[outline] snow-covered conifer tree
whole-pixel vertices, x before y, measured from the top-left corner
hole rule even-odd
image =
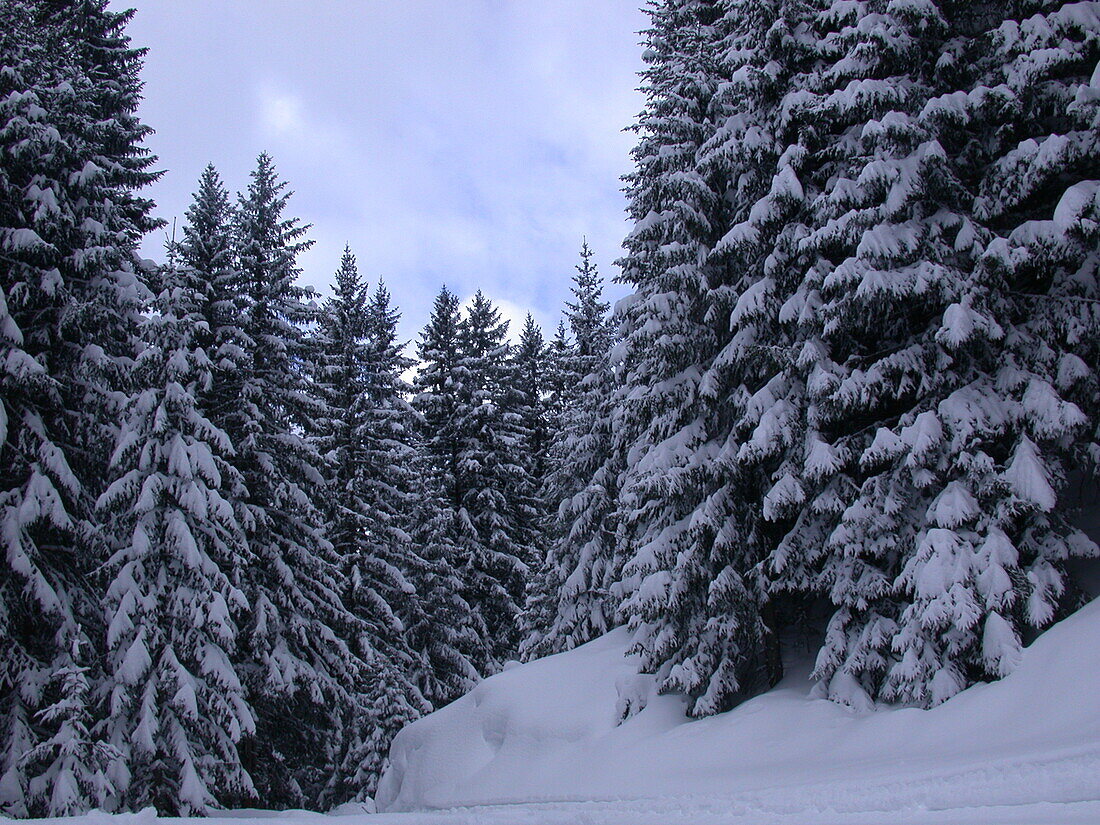
[[[559,320],[553,337],[547,344],[546,363],[546,401],[550,448],[560,436],[564,410],[570,388],[568,386],[568,361],[572,348],[564,318]]]
[[[54,673],[48,691],[54,699],[36,715],[46,731],[47,738],[23,754],[20,760],[23,772],[32,776],[25,793],[26,805],[20,815],[58,817],[73,816],[86,813],[89,807],[107,808],[117,802],[119,779],[126,774],[122,752],[92,735],[94,697],[88,677],[89,668],[80,663],[88,657],[82,653],[82,633],[72,636],[68,657]]]
[[[596,372],[606,360],[614,337],[609,315],[610,305],[603,298],[603,281],[592,258],[592,251],[585,239],[580,252],[581,263],[577,266],[571,289],[575,302],[567,302],[564,314],[569,326],[573,342],[570,357],[566,362],[567,384],[579,393],[585,379]]]
[[[196,345],[202,348],[212,363],[208,378],[197,387],[197,398],[204,415],[219,429],[227,429],[240,399],[235,393],[241,379],[237,373],[247,361],[244,335],[240,325],[244,304],[243,277],[236,265],[233,231],[233,206],[219,174],[213,165],[208,165],[202,173],[182,230],[183,239],[170,250],[170,257],[181,271],[188,271],[201,295],[196,310],[199,316],[194,332]]]
[[[30,763],[21,763],[21,755],[50,737],[38,719],[53,675],[71,665],[70,647],[100,636],[100,615],[89,574],[102,559],[91,506],[102,488],[120,394],[126,387],[138,312],[145,295],[135,249],[140,238],[156,225],[137,189],[156,178],[147,169],[155,161],[141,142],[149,130],[136,118],[142,50],[131,48],[124,30],[131,14],[108,11],[106,2],[55,4],[6,0],[0,6],[0,64],[0,230],[0,363],[0,459],[0,521],[5,560],[0,574],[0,810],[25,811],[18,789],[36,780]],[[99,804],[95,794],[73,801],[72,811]],[[91,792],[79,783],[74,793]]]
[[[409,626],[410,641],[425,659],[420,688],[436,708],[466,693],[491,668],[484,621],[466,599],[466,572],[471,562],[470,542],[473,536],[460,516],[464,491],[458,463],[461,446],[461,396],[465,371],[460,364],[460,314],[458,298],[444,286],[436,297],[428,324],[422,332],[418,350],[420,368],[413,381],[415,392],[412,403],[419,416],[420,440],[421,502],[416,511],[417,522],[416,539],[429,566],[418,585],[425,612]]]
[[[800,178],[807,155],[801,123],[792,123],[783,99],[808,51],[801,35],[801,3],[728,2],[722,5],[715,68],[720,79],[707,108],[714,129],[696,154],[697,169],[726,206],[711,216],[716,232],[703,242],[707,255],[699,271],[707,287],[705,320],[713,337],[713,350],[699,362],[697,446],[675,460],[685,475],[680,494],[693,508],[690,527],[673,543],[678,560],[669,588],[684,626],[684,644],[671,661],[664,689],[683,691],[692,697],[691,714],[715,713],[773,684],[781,673],[777,634],[783,618],[763,580],[763,567],[775,547],[774,522],[784,522],[798,510],[798,488],[792,483],[790,461],[803,451],[804,410],[799,327],[811,310],[800,293],[799,244],[803,231],[805,196]]]
[[[548,467],[548,455],[550,432],[548,395],[549,391],[548,382],[550,373],[548,348],[539,327],[528,312],[512,357],[512,364],[516,381],[515,386],[522,424],[526,434],[525,450],[532,482],[536,490],[541,490]]]
[[[322,308],[321,320],[323,360],[319,383],[327,411],[314,425],[318,446],[327,459],[325,494],[321,505],[326,517],[326,534],[342,564],[343,603],[366,626],[356,642],[369,666],[370,684],[350,729],[347,750],[325,796],[326,804],[339,803],[361,792],[371,792],[378,777],[364,766],[382,767],[390,736],[428,709],[415,684],[416,658],[405,635],[405,621],[420,614],[415,578],[426,566],[416,552],[409,532],[413,511],[413,413],[403,396],[402,372],[409,366],[396,341],[397,312],[390,306],[389,294],[381,283],[372,298],[359,274],[354,255],[346,248],[333,285],[333,298]],[[352,783],[354,776],[367,776],[364,786]]]
[[[1078,438],[1086,417],[1053,388],[1061,356],[1057,341],[1041,341],[1003,266],[1009,257],[998,219],[996,164],[990,168],[990,146],[985,119],[1013,106],[1011,87],[979,77],[984,50],[956,36],[986,15],[944,3],[903,10],[884,4],[871,10],[836,3],[815,19],[823,60],[806,82],[802,103],[818,124],[822,158],[813,175],[822,192],[815,202],[814,230],[803,246],[817,257],[806,276],[808,289],[821,295],[816,325],[829,364],[809,385],[809,418],[820,446],[807,452],[803,480],[828,492],[835,502],[800,524],[785,541],[785,548],[822,553],[819,584],[836,606],[815,672],[828,696],[859,706],[878,698],[927,706],[943,701],[976,680],[1004,675],[1018,662],[1024,634],[1053,620],[1065,587],[1062,560],[1095,549],[1055,511],[1064,471],[1058,454]]]
[[[138,809],[151,805],[164,814],[181,815],[201,813],[256,794],[236,748],[242,738],[254,733],[255,723],[235,662],[240,624],[250,607],[241,588],[242,569],[251,563],[232,503],[242,492],[241,478],[226,459],[234,452],[227,436],[206,418],[196,399],[212,385],[214,367],[199,339],[212,340],[205,316],[212,286],[205,271],[171,263],[160,279],[163,288],[144,327],[145,346],[137,359],[134,374],[135,391],[127,407],[112,461],[112,483],[99,500],[100,517],[110,541],[109,584],[106,593],[108,715],[105,728],[112,746],[125,755],[129,776],[121,807]],[[193,221],[203,214],[204,202],[196,201],[188,216]],[[196,239],[204,229],[190,224],[187,236]]]
[[[611,532],[605,520],[612,510],[615,483],[608,483],[604,463],[610,459],[608,403],[612,390],[610,352],[613,336],[608,304],[603,300],[601,280],[585,241],[573,285],[574,303],[568,303],[565,313],[574,336],[571,344],[562,321],[550,349],[548,377],[552,391],[548,401],[557,412],[549,450],[549,467],[541,490],[547,512],[543,534],[546,553],[530,583],[525,604],[523,654],[528,659],[572,647],[608,630],[614,624],[608,608],[607,570],[600,555],[610,549]]]
[[[532,503],[535,490],[524,454],[527,439],[510,358],[510,347],[506,340],[508,321],[502,320],[496,307],[480,291],[475,294],[460,326],[458,367],[463,378],[458,398],[458,427],[461,439],[457,460],[457,478],[462,497],[459,518],[463,531],[470,536],[468,565],[463,569],[466,599],[485,623],[487,647],[495,667],[517,654],[519,619],[528,574],[537,553],[533,545],[536,516]]]
[[[233,388],[238,401],[224,424],[236,451],[232,463],[242,475],[247,493],[238,504],[238,519],[244,530],[253,562],[246,568],[242,588],[252,609],[243,636],[240,664],[257,721],[256,735],[242,743],[246,766],[262,799],[273,805],[298,805],[316,800],[335,768],[349,715],[353,714],[366,677],[366,663],[351,641],[359,636],[363,624],[343,605],[340,561],[324,534],[320,505],[323,490],[322,459],[305,435],[324,409],[310,378],[316,372],[316,355],[305,328],[315,319],[315,310],[305,302],[308,292],[297,284],[297,255],[308,246],[301,223],[283,215],[289,198],[269,156],[262,153],[235,215],[236,262],[242,277],[244,303],[238,324],[248,351]]]
[[[621,610],[635,632],[635,647],[662,689],[689,693],[691,714],[709,714],[773,683],[779,672],[775,637],[763,618],[763,595],[755,569],[763,554],[758,542],[736,533],[744,527],[728,498],[737,485],[729,479],[729,451],[737,442],[730,415],[743,400],[736,382],[708,371],[729,342],[733,311],[746,284],[721,256],[712,257],[741,210],[770,190],[769,156],[776,153],[751,87],[776,67],[760,52],[775,16],[769,3],[755,8],[708,2],[667,2],[653,10],[645,73],[647,105],[637,128],[640,134],[629,191],[635,227],[627,240],[622,277],[636,292],[619,304],[624,337],[613,423],[613,449],[625,464],[618,501]],[[732,146],[722,157],[723,130],[734,143],[740,130],[759,140],[758,157]],[[746,111],[737,112],[738,97],[745,97]]]

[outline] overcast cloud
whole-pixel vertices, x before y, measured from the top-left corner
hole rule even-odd
[[[627,229],[619,177],[630,169],[631,134],[622,132],[641,108],[637,72],[641,66],[638,31],[646,24],[635,0],[435,0],[278,3],[256,0],[136,0],[137,14],[128,31],[136,45],[148,46],[144,120],[158,132],[149,140],[167,174],[152,192],[165,219],[182,216],[204,164],[215,162],[232,190],[243,188],[257,153],[268,150],[295,192],[290,211],[312,225],[315,248],[301,258],[307,283],[326,290],[345,242],[350,243],[365,277],[384,277],[405,317],[402,334],[415,337],[442,282],[464,298],[480,287],[513,317],[530,309],[545,328],[554,326],[585,234],[607,279]],[[149,257],[160,258],[159,238],[146,244]]]

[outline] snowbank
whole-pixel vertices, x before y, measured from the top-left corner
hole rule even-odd
[[[376,796],[380,812],[505,803],[690,797],[724,798],[754,805],[756,810],[874,811],[1081,802],[1100,800],[1100,599],[1048,631],[1026,650],[1022,666],[1001,682],[973,687],[933,710],[902,709],[859,714],[827,701],[810,698],[805,672],[793,673],[776,689],[718,717],[688,721],[678,697],[653,696],[649,680],[636,676],[636,662],[624,655],[628,635],[620,629],[576,650],[510,669],[481,683],[471,694],[403,729],[392,745],[390,766]],[[617,726],[618,711],[624,702],[646,705],[642,711]]]

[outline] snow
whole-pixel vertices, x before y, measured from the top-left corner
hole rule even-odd
[[[381,812],[462,807],[460,811],[375,816],[371,823],[547,822],[636,823],[798,822],[818,825],[885,821],[931,823],[1100,822],[1100,621],[1100,599],[1049,630],[1023,652],[1021,665],[1001,682],[974,686],[932,710],[894,709],[859,713],[811,695],[806,662],[791,662],[787,677],[777,688],[719,716],[689,722],[680,696],[634,696],[653,683],[636,678],[637,660],[624,654],[630,639],[622,628],[572,651],[510,669],[481,683],[472,693],[405,728],[393,743],[390,768],[380,783],[376,801]],[[625,703],[645,708],[620,725],[618,711]]]
[[[805,663],[795,662],[780,687],[719,716],[688,722],[679,697],[652,695],[652,680],[637,677],[635,659],[623,655],[630,637],[621,629],[567,653],[511,668],[481,683],[472,693],[405,728],[393,743],[393,765],[383,778],[374,815],[370,805],[345,805],[329,816],[301,811],[235,811],[205,820],[210,825],[245,825],[245,821],[288,825],[796,825],[1095,825],[1100,819],[1100,604],[1098,599],[1048,631],[1024,651],[1020,666],[1002,681],[970,688],[932,710],[903,709],[856,712],[810,695]],[[158,818],[149,810],[125,815],[90,814],[77,819],[56,820],[57,825],[154,825]],[[623,699],[645,708],[619,726],[617,708]]]

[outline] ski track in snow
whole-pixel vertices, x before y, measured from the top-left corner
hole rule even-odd
[[[998,761],[959,770],[907,779],[887,779],[877,782],[835,782],[780,786],[739,793],[729,797],[676,796],[619,800],[548,800],[540,802],[491,804],[436,811],[381,814],[369,819],[378,825],[526,825],[530,823],[596,825],[766,825],[770,823],[809,825],[862,825],[893,823],[919,825],[1064,825],[1100,823],[1100,800],[1097,796],[1100,773],[1100,747],[1051,753],[1046,760]]]
[[[995,761],[967,768],[925,773],[905,780],[888,778],[875,782],[840,781],[781,785],[724,796],[667,796],[648,798],[587,800],[547,800],[516,803],[505,802],[437,810],[371,814],[352,812],[330,815],[301,811],[241,811],[204,820],[209,825],[441,825],[1097,825],[1100,821],[1100,750],[1099,746],[1051,752],[1041,759]],[[130,815],[91,814],[80,818],[47,820],[58,825],[185,825],[189,820],[154,817],[152,810]]]
[[[431,811],[371,814],[326,815],[302,811],[267,812],[257,811],[201,820],[209,825],[388,825],[1095,825],[1100,822],[1100,801],[1006,803],[934,807],[908,801],[901,805],[901,797],[865,795],[867,791],[898,790],[895,786],[887,785],[874,789],[832,788],[776,789],[776,798],[769,801],[761,794],[747,794],[735,797],[665,797],[649,799],[500,804]],[[186,825],[194,820],[153,817],[151,812],[128,815],[93,814],[74,819],[37,820],[58,825]],[[963,781],[963,774],[951,779]],[[920,782],[915,790],[921,796]]]

